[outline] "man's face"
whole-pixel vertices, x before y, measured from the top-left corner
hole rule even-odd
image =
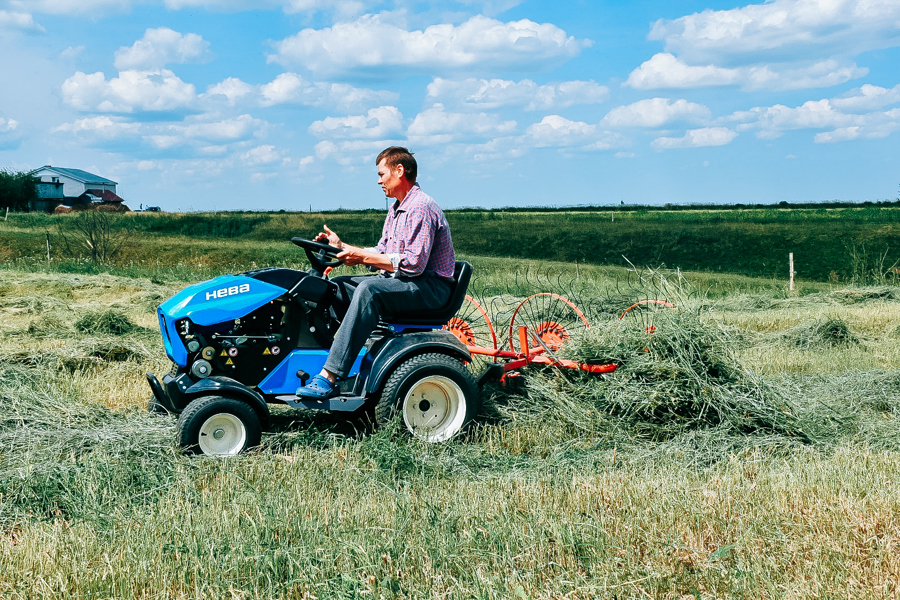
[[[386,197],[400,199],[398,195],[402,187],[404,180],[404,170],[401,164],[392,168],[386,165],[386,159],[382,159],[378,165],[378,183],[382,188]]]

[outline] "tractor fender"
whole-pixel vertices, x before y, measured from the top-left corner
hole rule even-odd
[[[259,417],[263,430],[269,429],[270,415],[268,407],[263,397],[257,392],[235,380],[225,376],[218,376],[214,375],[199,381],[186,389],[184,395],[188,402],[196,397],[214,394],[233,398],[244,401],[252,407]]]
[[[441,330],[407,334],[391,338],[383,345],[374,358],[365,386],[366,395],[380,390],[385,380],[398,364],[413,356],[426,353],[438,353],[445,354],[465,362],[471,361],[471,354],[462,343],[451,333]]]

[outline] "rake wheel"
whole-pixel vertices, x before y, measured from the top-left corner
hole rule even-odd
[[[488,313],[472,296],[466,295],[462,306],[455,316],[451,318],[443,328],[451,333],[466,346],[473,346],[493,350],[497,350],[497,337]],[[483,355],[473,354],[470,364],[477,371],[490,362],[496,362],[497,358]]]
[[[519,326],[526,326],[531,340],[536,337],[552,352],[558,351],[570,340],[572,335],[590,328],[589,323],[580,309],[568,299],[558,294],[550,292],[541,292],[528,297],[519,304],[513,314],[509,329],[509,343],[513,352],[525,352],[520,346],[518,330]],[[534,346],[541,346],[540,342],[534,341]]]
[[[628,307],[619,317],[619,320],[633,323],[641,327],[647,333],[653,333],[657,330],[654,324],[654,318],[656,314],[662,311],[670,309],[676,309],[674,305],[668,301],[656,299],[646,299],[637,302]]]

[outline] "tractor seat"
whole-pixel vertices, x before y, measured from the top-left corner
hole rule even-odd
[[[466,261],[456,261],[454,271],[454,282],[449,301],[445,306],[438,310],[405,312],[393,315],[382,315],[382,321],[397,325],[442,325],[448,322],[458,311],[463,304],[472,272],[472,266]]]

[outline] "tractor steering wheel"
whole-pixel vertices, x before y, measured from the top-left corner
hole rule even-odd
[[[329,267],[334,267],[343,263],[335,257],[341,250],[328,244],[302,238],[294,237],[291,241],[296,245],[304,249],[307,256],[314,270],[321,274]]]

